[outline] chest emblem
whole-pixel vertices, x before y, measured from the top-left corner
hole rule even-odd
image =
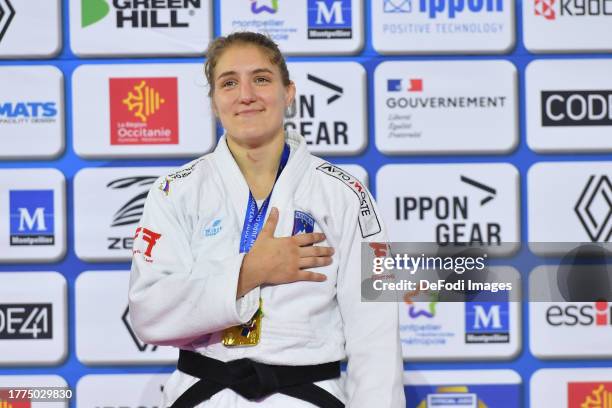
[[[313,217],[309,214],[301,211],[296,210],[294,214],[294,222],[293,226],[292,235],[296,235],[302,233],[312,233],[314,230],[315,221]]]
[[[219,219],[215,219],[210,225],[204,228],[203,235],[206,237],[211,237],[216,235],[221,231],[222,227],[222,221],[219,217]]]

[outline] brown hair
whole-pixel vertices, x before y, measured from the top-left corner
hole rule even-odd
[[[209,94],[210,98],[214,92],[214,76],[216,66],[220,58],[226,50],[235,45],[253,45],[258,47],[267,54],[271,63],[279,68],[283,84],[288,87],[291,82],[285,59],[279,49],[277,44],[269,37],[259,33],[245,31],[243,32],[236,32],[226,36],[220,36],[213,40],[209,45],[206,54],[207,58],[204,67],[205,74],[209,85]]]

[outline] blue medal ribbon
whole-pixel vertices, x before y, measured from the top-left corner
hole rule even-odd
[[[240,253],[246,253],[250,250],[263,226],[265,217],[274,186],[273,186],[272,190],[266,199],[265,199],[260,208],[258,208],[257,203],[250,191],[249,192],[249,199],[245,216],[240,243]],[[288,161],[290,153],[289,145],[285,143],[276,177],[274,184],[275,184]]]

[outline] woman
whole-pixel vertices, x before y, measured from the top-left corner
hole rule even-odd
[[[213,152],[160,179],[158,186],[150,191],[136,236],[129,297],[131,319],[138,336],[147,343],[181,347],[178,367],[165,386],[163,406],[242,407],[343,407],[404,407],[401,354],[398,336],[397,307],[394,303],[361,303],[361,242],[384,241],[384,232],[369,193],[357,180],[336,167],[309,154],[302,136],[283,132],[284,110],[291,105],[296,92],[278,47],[267,36],[244,32],[218,38],[209,45],[205,69],[214,112],[226,131]],[[340,381],[338,361],[348,357],[347,381]]]

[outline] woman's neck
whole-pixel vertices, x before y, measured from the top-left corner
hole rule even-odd
[[[271,190],[275,180],[282,153],[284,146],[284,132],[281,132],[272,139],[262,144],[256,145],[247,145],[238,143],[230,137],[226,138],[227,144],[251,191],[255,199],[261,199],[267,197]]]

